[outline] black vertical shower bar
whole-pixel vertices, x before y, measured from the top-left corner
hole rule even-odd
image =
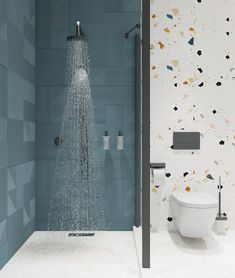
[[[143,268],[150,268],[150,0],[142,0],[142,264]]]
[[[135,183],[136,187],[135,194],[135,226],[138,227],[140,226],[141,204],[141,163],[142,165],[141,156],[141,60],[140,62],[141,56],[141,47],[140,34],[136,34],[135,37],[135,174]]]

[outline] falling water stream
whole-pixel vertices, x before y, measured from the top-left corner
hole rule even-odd
[[[97,140],[94,113],[94,108],[91,94],[89,70],[89,63],[87,39],[73,39],[69,41],[67,64],[67,72],[66,77],[67,83],[65,107],[64,109],[60,137],[60,144],[58,145],[55,169],[53,180],[50,203],[48,227],[49,230],[66,231],[82,231],[101,230],[105,228],[104,205],[104,184],[101,180],[98,161],[97,148]]]

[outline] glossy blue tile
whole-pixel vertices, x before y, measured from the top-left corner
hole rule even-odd
[[[123,10],[123,0],[106,0],[106,12],[122,12]]]
[[[0,168],[0,222],[4,220],[7,216],[7,170],[6,168],[2,168],[1,170]]]
[[[7,69],[0,65],[0,97],[1,101],[0,102],[0,117],[6,117],[7,113]]]
[[[90,48],[89,52],[91,61],[91,67],[96,68],[100,68],[105,67],[106,62],[105,61],[105,57],[106,49],[104,48]]]
[[[27,161],[31,161],[34,160],[34,143],[32,142],[26,142],[22,143],[8,143],[8,164],[9,166],[13,166],[18,164],[23,163]]]
[[[24,19],[24,36],[26,40],[34,46],[35,46],[35,30],[31,23],[25,18]]]
[[[8,23],[7,31],[8,37],[8,65],[9,69],[23,78],[31,82],[32,83],[34,83],[34,66],[30,63],[24,58],[23,43],[23,35],[17,30],[15,26],[14,26],[10,23]]]
[[[9,21],[19,32],[23,33],[23,6],[21,2],[19,1],[12,0],[8,0],[7,3],[7,17]]]
[[[6,242],[5,244],[0,247],[0,271],[1,269],[4,265],[5,265],[9,258],[8,255],[8,243]]]
[[[51,48],[60,48],[67,49],[68,45],[68,43],[66,39],[70,34],[71,33],[67,30],[56,30],[52,32],[54,33],[49,34],[51,35],[50,36],[49,44]]]
[[[135,219],[134,215],[113,215],[109,214],[107,215],[106,216],[106,224],[109,229],[112,230],[118,231],[133,230],[134,223]]]
[[[0,222],[0,249],[7,241],[7,219],[4,219],[4,220]]]
[[[61,12],[54,12],[50,14],[50,28],[52,32],[60,30],[68,30],[69,28],[69,13]]]
[[[106,85],[126,86],[130,86],[134,84],[135,76],[134,69],[130,68],[107,68],[106,73]]]
[[[52,12],[67,12],[69,11],[69,7],[70,1],[66,0],[51,0],[47,1],[51,4],[49,4],[50,10]]]
[[[38,86],[36,90],[36,122],[41,123],[45,122],[45,123],[50,121],[50,87],[40,87]]]
[[[8,252],[9,258],[14,255],[14,254],[24,242],[25,240],[24,234],[23,231],[23,209],[21,208],[8,218]],[[17,232],[17,233],[15,232],[16,230]]]
[[[0,168],[2,168],[7,167],[8,163],[8,151],[7,153],[8,144],[6,143],[0,143]]]
[[[10,0],[0,0],[0,88],[0,162],[0,268],[5,264],[18,249],[34,229],[34,218],[23,228],[23,209],[25,200],[30,203],[30,208],[33,212],[33,202],[31,205],[31,200],[35,199],[35,191],[30,188],[34,186],[34,180],[28,178],[30,174],[35,179],[34,175],[28,166],[25,172],[23,163],[35,159],[34,150],[34,141],[32,124],[35,126],[32,105],[33,107],[35,102],[34,68],[35,64],[34,58],[35,54],[35,13],[34,0],[26,0],[22,1]],[[31,186],[24,182],[29,181],[33,183]],[[24,143],[22,142],[31,139],[30,143]],[[24,119],[29,120],[24,123]]]
[[[8,119],[7,122],[7,139],[9,143],[16,142],[22,142],[23,140],[23,121],[21,120]]]
[[[50,122],[53,122],[60,123],[62,120],[64,108],[66,101],[67,92],[64,87],[51,87],[50,94]]]
[[[139,12],[141,9],[141,3],[140,1],[132,0],[125,0],[124,3],[124,11],[131,12]]]
[[[90,84],[93,85],[105,85],[106,81],[106,69],[104,68],[92,68],[90,69],[91,75]]]
[[[35,180],[35,162],[33,161],[28,161],[26,162],[16,166],[16,180],[17,186],[26,184]]]
[[[24,122],[23,125],[23,142],[34,142],[35,140],[35,123],[33,122]]]
[[[27,121],[34,122],[35,120],[35,104],[31,102],[27,101],[24,101],[24,120]]]
[[[7,119],[1,118],[0,119],[0,143],[5,142],[7,142]]]
[[[28,202],[35,197],[35,181],[30,181],[32,182],[29,182],[25,184],[24,183],[23,195],[23,199],[24,203]]]

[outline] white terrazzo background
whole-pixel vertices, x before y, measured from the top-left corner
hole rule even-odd
[[[183,238],[176,232],[170,233],[166,231],[151,234],[151,269],[142,269],[142,278],[221,278],[235,278],[235,232],[229,232],[224,236],[219,236],[213,233],[208,237],[201,239],[191,239]],[[135,229],[134,232],[139,258],[141,255],[141,229]]]
[[[20,249],[0,272],[0,278],[11,278],[15,277],[20,278],[63,278],[116,278],[139,278],[140,276],[134,240],[133,232],[97,232],[95,237],[67,237],[68,233],[62,232],[35,232]]]

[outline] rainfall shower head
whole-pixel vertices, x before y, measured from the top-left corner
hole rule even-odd
[[[67,41],[76,40],[88,40],[86,35],[83,32],[81,28],[81,25],[79,21],[77,21],[76,24],[76,34],[71,36],[67,37]]]

